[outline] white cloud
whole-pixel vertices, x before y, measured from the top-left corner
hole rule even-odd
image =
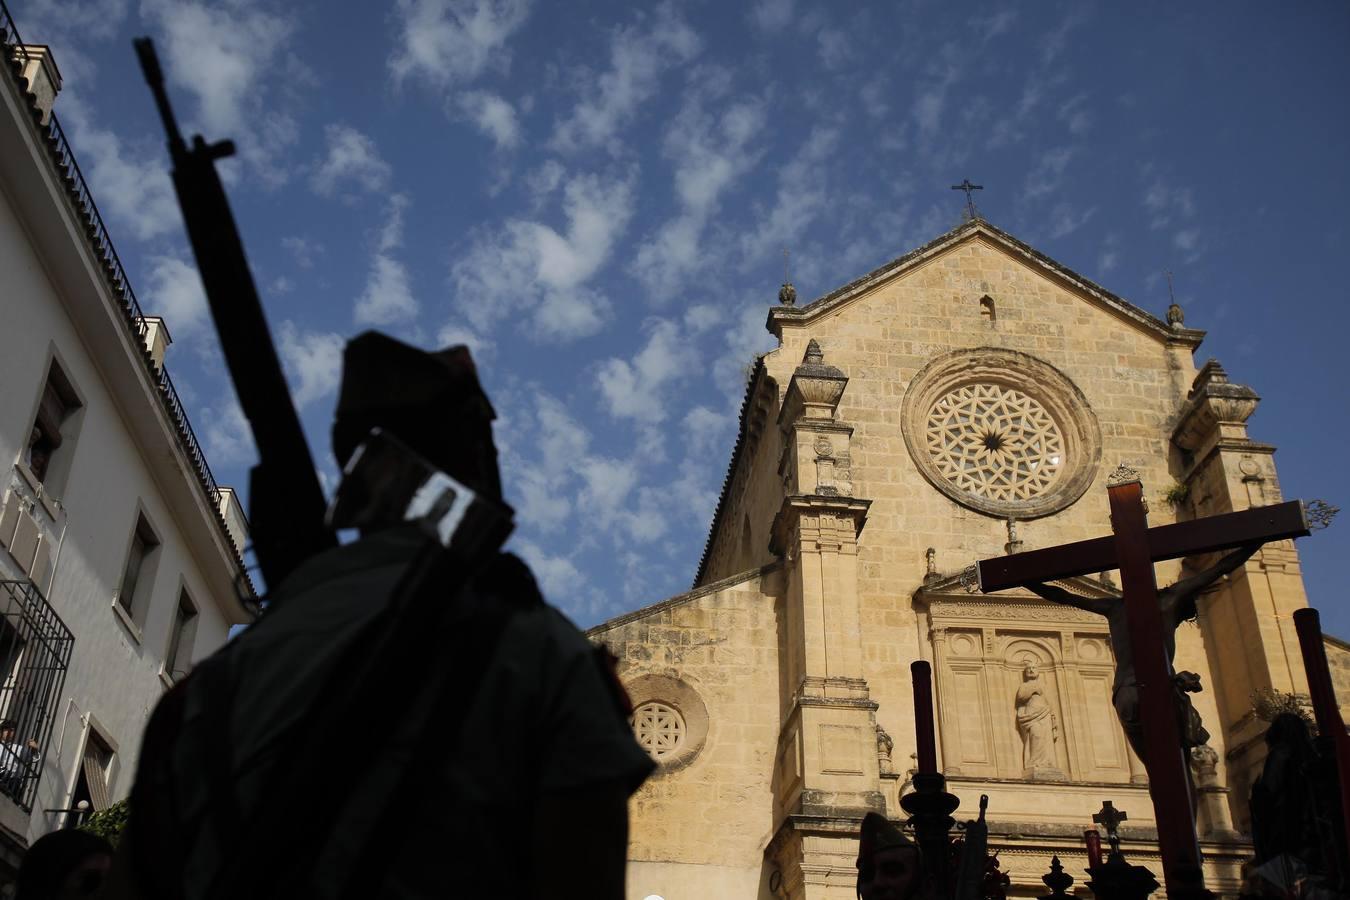
[[[729,432],[731,417],[705,406],[699,405],[690,409],[683,418],[682,429],[691,456],[701,458],[710,456],[718,450],[723,449],[720,445],[723,439]]]
[[[684,325],[692,334],[699,334],[722,323],[725,319],[725,312],[719,307],[710,303],[704,303],[687,307],[684,314]]]
[[[526,22],[530,9],[530,0],[398,0],[395,15],[401,33],[395,45],[399,48],[388,64],[397,84],[410,77],[420,78],[437,87],[466,83],[476,78],[490,65],[505,67],[510,60],[505,42]]]
[[[699,37],[669,5],[662,5],[647,23],[650,27],[629,26],[616,29],[610,42],[610,68],[598,76],[591,74],[583,78],[582,100],[556,127],[550,144],[556,149],[569,152],[608,147],[617,132],[656,91],[663,73],[690,60],[702,49]]]
[[[326,155],[315,167],[310,178],[311,187],[322,196],[348,195],[349,191],[379,192],[387,187],[392,174],[390,167],[382,158],[373,140],[355,128],[342,124],[331,124],[325,127]]]
[[[90,111],[74,96],[62,96],[60,116],[78,144],[87,177],[100,209],[112,222],[127,228],[140,240],[147,240],[175,231],[181,227],[181,215],[169,175],[168,157],[160,148],[139,150],[127,147],[115,133],[97,126]]]
[[[631,269],[656,301],[669,299],[693,272],[706,269],[708,260],[702,245],[702,235],[709,221],[717,214],[720,196],[756,165],[762,152],[748,148],[751,141],[762,135],[767,113],[759,100],[738,100],[715,116],[704,108],[730,77],[725,71],[709,69],[704,79],[689,90],[681,110],[672,120],[665,136],[664,155],[675,162],[675,189],[681,212],[661,226],[639,246]]]
[[[364,291],[357,299],[354,311],[354,321],[359,325],[370,325],[383,326],[416,318],[419,306],[411,291],[407,270],[403,263],[384,253],[375,255]]]
[[[963,69],[961,48],[949,41],[940,47],[933,57],[924,76],[916,81],[912,112],[921,140],[931,142],[938,137],[948,92],[956,82]]]
[[[460,110],[482,133],[491,138],[499,149],[512,149],[520,143],[521,129],[514,107],[501,96],[485,91],[471,91],[460,94],[457,101]]]
[[[56,45],[58,36],[77,35],[82,41],[105,40],[115,36],[126,15],[127,0],[30,0],[22,5],[22,19],[21,26],[26,37]],[[67,69],[64,48],[60,62],[62,69]]]
[[[1155,230],[1166,228],[1178,219],[1189,219],[1195,216],[1196,208],[1192,189],[1188,187],[1179,188],[1175,187],[1165,179],[1157,177],[1146,188],[1143,198],[1143,204],[1150,214],[1150,227]]]
[[[1057,112],[1057,118],[1064,122],[1072,135],[1079,136],[1086,134],[1090,129],[1093,121],[1092,117],[1086,108],[1087,93],[1080,93],[1061,104]]]
[[[651,323],[647,342],[630,361],[611,357],[602,363],[597,374],[597,385],[607,410],[613,417],[630,419],[642,423],[656,423],[666,418],[668,404],[664,389],[697,373],[698,357],[690,341],[683,335],[675,321],[660,319]]]
[[[213,407],[202,408],[200,416],[195,417],[200,424],[204,424],[203,443],[209,462],[217,466],[241,464],[252,460],[256,451],[250,426],[232,390]]]
[[[1098,261],[1098,267],[1103,274],[1109,273],[1118,266],[1121,254],[1120,245],[1121,241],[1119,235],[1115,233],[1107,234]]]
[[[335,391],[339,384],[345,340],[339,334],[319,332],[302,332],[292,321],[283,321],[278,331],[280,356],[290,377],[294,402],[297,408],[301,409]]]
[[[824,68],[828,70],[837,70],[841,68],[854,57],[849,37],[842,30],[827,28],[817,33],[818,55]]]
[[[1003,8],[987,16],[975,16],[968,20],[968,25],[975,29],[977,39],[982,45],[1007,32],[1017,18],[1017,11],[1012,8]]]
[[[322,244],[311,238],[300,236],[289,236],[281,240],[281,246],[291,254],[297,266],[302,269],[310,269],[314,265],[315,257],[322,254],[325,248]]]
[[[404,194],[395,194],[390,197],[385,221],[380,230],[377,246],[365,287],[354,306],[354,320],[359,325],[386,326],[415,319],[419,311],[419,304],[411,292],[409,276],[405,265],[392,254],[402,243],[403,217],[409,202]]]
[[[837,129],[819,125],[814,128],[796,155],[778,171],[778,185],[774,206],[758,216],[759,229],[742,236],[741,251],[746,266],[762,262],[768,254],[778,252],[784,247],[798,241],[829,201],[825,164],[837,146],[840,134]]]
[[[562,233],[541,222],[511,219],[501,229],[479,236],[467,255],[452,267],[451,278],[457,292],[457,305],[472,327],[486,333],[495,322],[514,314],[526,314],[540,337],[567,340],[594,334],[602,328],[611,312],[607,297],[585,286],[608,261],[633,212],[633,176],[608,182],[597,176],[583,175],[571,178],[563,190],[563,212],[568,224]]]
[[[1076,154],[1073,147],[1065,146],[1051,149],[1045,152],[1037,163],[1027,175],[1023,191],[1023,200],[1032,200],[1057,190],[1068,164]]]
[[[574,602],[577,595],[584,592],[588,584],[587,579],[572,561],[565,556],[551,554],[532,541],[517,537],[512,542],[512,547],[528,565],[534,575],[545,598],[555,603]]]
[[[1066,48],[1070,32],[1086,22],[1090,15],[1089,10],[1082,7],[1073,6],[1069,8],[1069,12],[1062,18],[1057,26],[1043,36],[1041,43],[1042,64],[1048,66],[1053,63]]]
[[[495,354],[496,346],[495,342],[458,323],[451,322],[443,325],[436,335],[436,345],[441,348],[462,345],[468,348],[475,362],[480,364],[491,358]]]
[[[557,161],[550,159],[528,173],[525,180],[526,186],[532,196],[536,206],[542,205],[553,192],[561,185],[566,173],[565,167]]]
[[[794,0],[759,0],[754,5],[750,13],[750,21],[757,27],[765,31],[778,31],[785,27],[792,22],[794,14]]]
[[[1085,224],[1095,213],[1095,207],[1091,207],[1085,210],[1077,210],[1067,203],[1058,203],[1052,210],[1050,220],[1050,238],[1056,239],[1066,236],[1076,231]]]
[[[157,315],[164,319],[170,333],[178,342],[198,334],[205,323],[209,311],[201,279],[195,267],[180,258],[172,256],[152,256],[149,261],[149,273],[146,283],[146,289],[139,298],[143,309],[149,315]]]
[[[299,65],[287,56],[287,48],[296,26],[293,20],[264,10],[246,0],[228,4],[211,5],[190,0],[142,0],[141,15],[158,23],[164,34],[161,47],[171,81],[188,88],[197,99],[201,128],[210,140],[234,139],[243,158],[260,178],[274,186],[288,177],[281,156],[297,140],[298,130],[294,117],[281,107],[279,93],[268,89],[269,85],[294,82],[287,67],[294,69]]]

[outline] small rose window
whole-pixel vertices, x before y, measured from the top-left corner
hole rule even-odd
[[[660,762],[678,751],[684,743],[686,735],[686,726],[683,718],[676,708],[660,701],[649,701],[635,708],[631,722],[638,742],[654,760]]]

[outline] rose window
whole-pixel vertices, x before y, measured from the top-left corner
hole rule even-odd
[[[979,383],[962,386],[944,395],[933,404],[926,420],[926,444],[939,474],[959,490],[995,501],[1018,501],[1032,499],[1048,491],[1055,483],[1066,462],[1065,442],[1057,423],[1040,403],[1020,390],[995,383]]]
[[[650,701],[637,706],[632,717],[632,725],[639,744],[658,762],[676,752],[684,743],[686,732],[685,722],[679,712],[670,705],[657,701]]]

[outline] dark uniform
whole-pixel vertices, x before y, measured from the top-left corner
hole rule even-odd
[[[626,700],[605,659],[570,622],[542,599],[526,566],[513,555],[494,552],[475,558],[452,589],[435,577],[411,589],[408,573],[440,549],[417,526],[396,521],[304,562],[271,596],[263,619],[202,664],[161,703],[147,729],[129,829],[133,895],[152,897],[527,897],[561,873],[541,872],[530,841],[545,817],[555,817],[560,797],[585,824],[591,797],[625,822],[624,801],[654,767],[626,723]],[[334,444],[342,460],[371,426],[385,427],[442,470],[482,494],[499,497],[487,406],[464,350],[428,354],[369,333],[349,344]],[[602,841],[607,883],[622,885],[623,822]],[[567,884],[550,896],[587,896],[585,884]],[[418,628],[395,630],[410,610],[416,610]]]

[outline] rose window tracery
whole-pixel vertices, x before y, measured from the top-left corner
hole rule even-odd
[[[633,713],[632,726],[638,742],[651,757],[659,762],[679,750],[685,741],[686,728],[683,718],[673,706],[657,701],[649,701],[638,706]]]
[[[913,376],[906,388],[900,419],[906,446],[917,469],[932,486],[958,504],[988,515],[1023,521],[1057,513],[1080,498],[1099,471],[1102,444],[1100,427],[1085,395],[1063,372],[1028,354],[1001,348],[986,347],[952,351],[934,358]]]
[[[964,385],[942,396],[931,406],[926,425],[927,446],[939,474],[959,490],[995,501],[1018,501],[1036,498],[1052,488],[1065,464],[1065,442],[1057,423],[1040,403],[1020,390],[996,383],[976,383]]]

